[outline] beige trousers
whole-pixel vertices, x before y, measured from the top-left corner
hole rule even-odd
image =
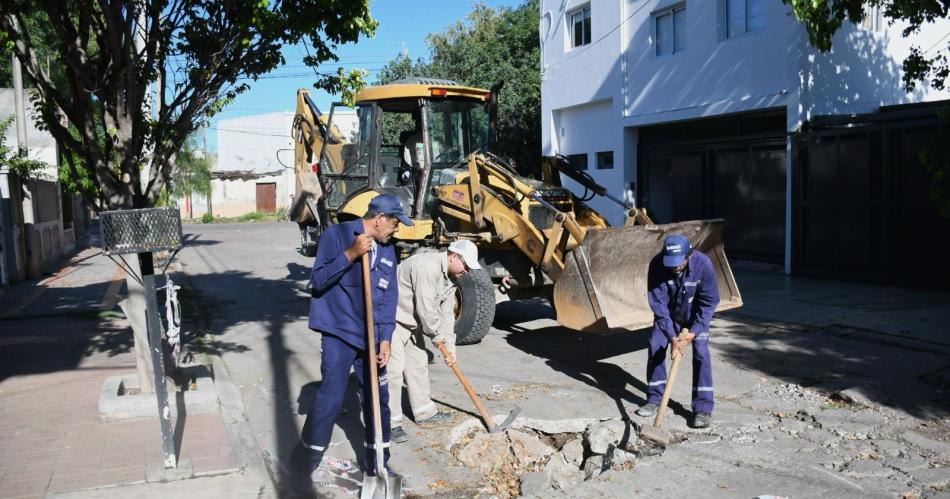
[[[401,427],[404,419],[402,408],[402,389],[405,384],[407,390],[414,420],[418,421],[426,419],[437,413],[437,407],[430,397],[431,393],[428,369],[428,356],[423,347],[424,337],[421,331],[411,331],[397,323],[392,339],[390,360],[387,365],[389,397],[390,419],[392,427]]]

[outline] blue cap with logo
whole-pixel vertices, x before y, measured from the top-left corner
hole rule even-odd
[[[667,267],[677,267],[685,261],[692,247],[687,237],[681,234],[673,234],[666,238],[663,245],[663,265]]]
[[[368,207],[368,212],[373,213],[382,213],[386,215],[396,217],[399,221],[405,225],[410,226],[414,225],[411,219],[408,217],[400,199],[395,195],[386,193],[378,195],[371,200]]]

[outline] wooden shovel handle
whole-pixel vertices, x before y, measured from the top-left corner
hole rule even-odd
[[[457,360],[450,366],[479,412],[487,428],[490,430],[494,425],[493,419],[479,399],[476,393],[458,366]],[[449,358],[450,354],[444,342],[440,342],[437,346],[445,358]]]
[[[659,427],[662,425],[665,415],[665,413],[678,370],[679,364],[683,356],[681,352],[677,354],[674,354],[671,367],[668,376],[662,398],[654,422],[654,426]]]
[[[382,431],[380,402],[378,380],[377,357],[374,330],[372,298],[372,292],[370,272],[369,252],[362,254],[362,266],[364,297],[365,319],[366,318],[368,363],[370,379],[365,381],[370,384],[374,430],[374,443],[378,455],[382,447]]]

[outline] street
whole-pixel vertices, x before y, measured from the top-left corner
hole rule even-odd
[[[712,346],[717,405],[710,430],[689,430],[689,361],[684,364],[672,398],[667,424],[679,441],[659,456],[643,455],[629,470],[608,470],[565,490],[542,489],[539,496],[622,496],[634,491],[649,495],[894,497],[905,493],[926,497],[939,494],[950,483],[949,398],[950,380],[950,343],[939,329],[950,316],[947,294],[789,278],[752,265],[735,269],[747,307],[713,320]],[[231,381],[239,388],[250,429],[280,494],[289,491],[283,466],[298,437],[304,411],[320,377],[320,339],[306,325],[310,259],[296,253],[297,227],[290,223],[185,225],[186,243],[177,260],[184,284],[202,294],[202,310]],[[576,333],[559,327],[545,302],[500,302],[494,328],[480,344],[459,348],[459,363],[493,414],[504,415],[515,402],[522,407],[521,420],[619,419],[651,424],[633,413],[645,400],[646,332],[601,336]],[[475,416],[472,405],[449,369],[438,358],[431,368],[434,399],[457,413],[453,425],[423,429],[408,423],[409,443],[394,445],[392,464],[415,494],[477,495],[486,476],[462,464],[445,442],[452,427]],[[354,395],[345,404],[328,456],[352,460],[363,439]],[[345,496],[355,489],[344,472],[318,488],[322,494]]]

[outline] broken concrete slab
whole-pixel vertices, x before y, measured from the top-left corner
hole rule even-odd
[[[552,487],[552,478],[550,472],[546,471],[530,472],[522,475],[519,482],[520,486],[520,492],[522,496],[531,496],[540,495]]]
[[[601,474],[603,471],[604,456],[600,455],[594,455],[589,457],[588,457],[583,466],[584,480],[589,480]]]
[[[584,455],[584,446],[582,438],[577,438],[566,443],[562,448],[560,452],[564,461],[569,464],[579,469],[582,464]]]
[[[906,445],[893,440],[879,439],[871,442],[878,452],[884,455],[892,457],[900,457],[906,448]]]
[[[517,430],[509,430],[497,434],[479,433],[475,434],[470,442],[466,443],[459,451],[458,458],[464,465],[478,469],[487,474],[493,473],[502,469],[507,466],[525,470],[533,466],[538,466],[549,456],[553,453],[554,449],[540,441],[539,437]]]
[[[591,424],[610,419],[608,418],[573,418],[557,420],[531,419],[531,418],[518,417],[512,424],[511,428],[522,429],[528,429],[547,434],[570,433],[581,433]],[[499,424],[503,420],[495,420]]]
[[[884,460],[884,464],[906,474],[913,475],[916,471],[929,468],[929,462],[920,458],[898,459],[900,458],[889,458]]]
[[[950,486],[950,468],[944,467],[935,467],[933,468],[927,468],[915,471],[912,475],[915,483],[922,487],[930,489],[938,489]]]
[[[584,433],[584,441],[587,448],[594,454],[605,454],[611,445],[621,448],[627,448],[631,443],[635,443],[638,439],[635,431],[631,423],[615,419],[600,422],[592,423],[585,428]]]
[[[567,462],[557,455],[551,457],[544,470],[550,474],[553,488],[557,490],[563,490],[568,488],[581,482],[585,479],[585,473],[579,467]]]

